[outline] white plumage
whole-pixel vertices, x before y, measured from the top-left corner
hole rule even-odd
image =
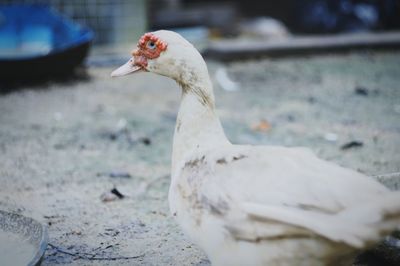
[[[400,220],[400,194],[392,192],[370,178],[352,170],[346,169],[318,158],[308,149],[265,146],[232,145],[226,138],[215,110],[213,90],[205,62],[195,48],[177,33],[166,31],[152,32],[153,40],[161,40],[169,46],[155,58],[146,57],[148,48],[139,47],[132,60],[111,74],[117,76],[143,70],[167,76],[176,80],[182,87],[182,98],[174,136],[169,202],[171,211],[183,229],[206,252],[213,265],[337,265],[350,262],[357,250],[369,247],[396,228]],[[136,64],[145,60],[146,64]]]

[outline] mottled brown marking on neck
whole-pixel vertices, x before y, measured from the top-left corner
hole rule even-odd
[[[177,81],[180,86],[181,86],[183,94],[192,93],[197,97],[199,101],[202,105],[211,109],[214,109],[214,103],[210,95],[207,93],[202,89],[197,87],[193,87],[185,83],[178,81]]]
[[[203,91],[204,90],[199,89],[195,89],[193,90],[192,90],[198,97],[200,101],[201,104],[212,109],[214,108],[214,106],[213,102],[208,94]]]
[[[199,100],[202,105],[211,109],[214,109],[214,102],[211,96],[200,87],[196,86],[199,81],[198,75],[194,69],[189,66],[185,61],[174,62],[174,65],[176,62],[180,69],[180,75],[176,78],[176,82],[181,86],[183,94],[189,93],[193,93]]]

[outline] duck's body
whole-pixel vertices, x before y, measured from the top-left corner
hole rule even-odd
[[[198,245],[204,249],[214,265],[336,265],[357,250],[379,240],[382,234],[387,233],[385,226],[393,229],[391,222],[386,223],[382,211],[385,206],[397,213],[399,196],[390,195],[384,187],[356,172],[342,168],[317,158],[308,150],[299,148],[239,146],[230,144],[206,151],[194,152],[175,167],[170,189],[169,200],[171,211],[183,229]]]
[[[152,34],[149,39],[167,43],[170,52],[142,64],[144,52],[135,52],[132,67],[138,65],[143,69],[174,78],[182,86],[182,100],[175,130],[169,198],[171,212],[184,230],[206,253],[214,265],[338,265],[348,260],[355,251],[369,246],[396,228],[400,218],[400,194],[389,192],[386,188],[367,177],[356,172],[319,159],[309,150],[302,148],[233,145],[227,140],[215,111],[214,96],[206,65],[198,52],[185,40],[174,32],[160,31]],[[126,74],[126,66],[116,71],[114,75]],[[168,68],[159,68],[167,63]],[[141,39],[139,47],[143,49]]]

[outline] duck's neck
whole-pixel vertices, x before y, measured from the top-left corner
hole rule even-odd
[[[174,136],[172,162],[172,170],[187,156],[194,152],[212,148],[218,145],[230,144],[225,135],[219,119],[215,112],[215,107],[214,96],[211,82],[208,73],[201,78],[193,79],[190,81],[178,81],[182,89],[182,96],[181,103],[177,118]]]

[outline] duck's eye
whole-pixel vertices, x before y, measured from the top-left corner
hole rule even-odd
[[[155,49],[156,47],[156,43],[152,41],[150,41],[147,43],[147,47],[150,49]]]

